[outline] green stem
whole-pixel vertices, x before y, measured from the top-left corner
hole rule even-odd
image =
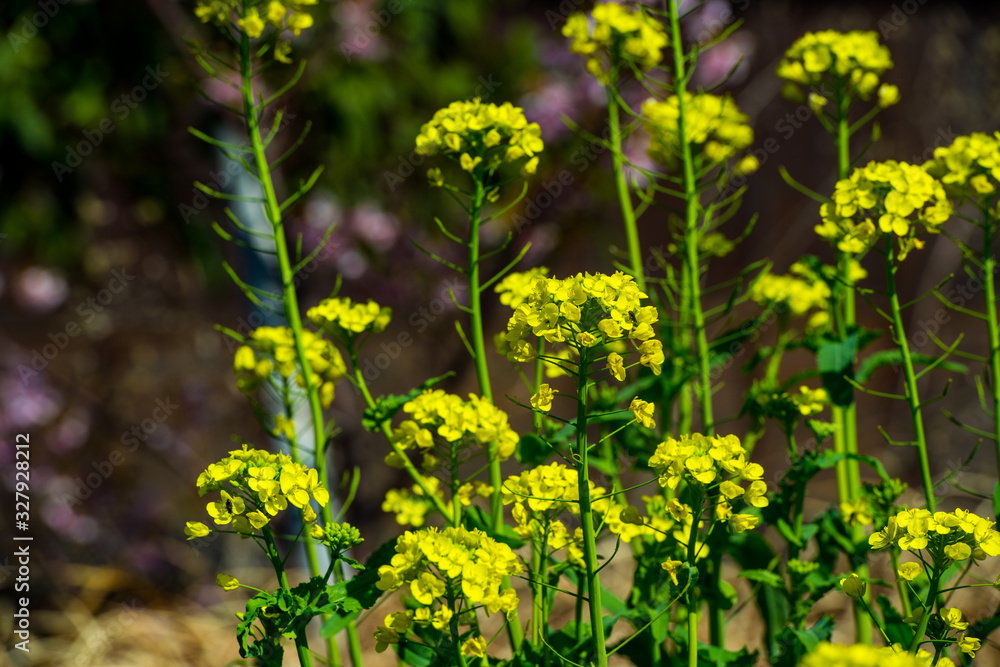
[[[468,286],[469,290],[472,346],[480,393],[482,397],[492,402],[492,391],[487,361],[482,312],[480,277],[480,245],[479,230],[481,222],[481,210],[485,196],[485,190],[481,178],[475,178],[475,190],[470,215],[469,238]],[[501,491],[502,479],[496,443],[492,441],[488,446],[489,472],[490,483],[493,488],[490,500],[492,527],[495,532],[499,532],[503,524],[502,495]]]
[[[589,382],[589,349],[581,348],[578,370],[578,408],[576,422],[576,454],[578,469],[578,487],[583,540],[583,545],[593,647],[598,667],[607,667],[608,661],[602,614],[603,609],[596,551],[596,544],[589,484],[587,428],[588,424],[587,405]]]
[[[997,263],[991,251],[994,231],[988,205],[983,205],[983,249],[982,253],[983,267],[983,279],[986,295],[986,313],[989,341],[989,355],[991,371],[994,431],[994,443],[996,455],[997,478],[1000,479],[1000,326],[997,313],[995,275]]]
[[[314,464],[324,488],[330,489],[325,454],[325,429],[318,389],[313,377],[312,369],[305,352],[301,316],[299,311],[294,279],[282,222],[281,214],[259,126],[259,112],[254,96],[252,77],[252,61],[249,37],[243,32],[240,45],[240,63],[242,79],[243,110],[254,159],[265,200],[265,213],[274,230],[275,252],[280,272],[285,320],[292,332],[298,365],[304,384],[310,408],[315,446]],[[311,576],[320,575],[314,542],[306,539],[305,545]],[[327,639],[328,658],[331,665],[340,665],[339,651],[333,637]],[[332,511],[329,504],[322,509],[323,523],[332,523]],[[298,447],[291,447],[292,460],[299,461]]]
[[[264,525],[262,532],[267,548],[267,556],[272,565],[282,590],[290,594],[290,588],[281,558],[269,529]],[[295,643],[301,667],[312,667],[313,663],[304,626],[301,631],[296,633]]]
[[[711,387],[710,358],[701,301],[701,268],[698,253],[698,239],[700,232],[698,224],[701,207],[691,148],[686,132],[686,111],[687,101],[685,97],[687,78],[678,15],[678,8],[672,1],[670,15],[675,71],[675,79],[680,87],[675,91],[678,102],[678,133],[683,165],[685,206],[683,269],[688,289],[688,306],[690,310],[691,335],[696,345],[695,353],[698,363],[700,405],[702,412],[702,428],[704,435],[714,435],[714,424]]]
[[[642,258],[635,211],[631,198],[624,167],[624,160],[618,103],[616,98],[609,88],[608,95],[609,137],[611,145],[614,178],[625,228],[631,272],[640,291],[646,292],[645,272]],[[611,81],[616,83],[618,76],[617,63],[612,66]]]
[[[481,396],[493,403],[492,392],[487,361],[482,312],[480,274],[480,240],[479,231],[482,220],[481,212],[486,193],[481,177],[474,177],[475,187],[470,215],[468,246],[469,250],[468,271],[469,306],[470,312],[472,344],[475,364]],[[494,533],[500,533],[503,526],[502,483],[501,470],[496,441],[488,443],[487,450],[490,484],[493,489],[490,500],[490,516]],[[523,638],[523,633],[518,622],[510,622],[506,627],[515,653],[519,651]],[[456,509],[454,516],[458,525],[461,515],[460,509]],[[510,587],[509,578],[505,577],[503,583],[504,589]]]
[[[837,321],[838,332],[843,340],[856,326],[856,294],[851,275],[851,256],[842,251],[838,256],[839,287],[837,288],[840,311]],[[837,127],[838,181],[848,177],[851,165],[849,112],[850,98],[844,82],[838,79],[836,87]],[[839,452],[846,455],[858,455],[857,404],[853,397],[848,405],[836,408],[833,412],[840,436],[838,444],[835,435],[835,444],[839,446]],[[860,464],[856,458],[849,458],[837,463],[837,482],[841,501],[858,502],[861,494]],[[856,642],[870,645],[872,638],[872,629],[870,621],[862,615],[859,606],[855,605]],[[859,524],[854,524],[849,527],[852,542],[856,544],[864,540],[863,527]],[[854,568],[858,575],[868,579],[868,565],[865,559]],[[872,592],[866,591],[865,599],[870,601]]]
[[[918,626],[910,645],[908,651],[911,655],[915,655],[923,639],[938,593],[940,583],[941,573],[935,565],[931,574],[931,582]]]
[[[914,435],[918,452],[923,488],[928,511],[936,512],[936,506],[929,464],[926,440],[915,372],[902,318],[895,280],[895,275],[898,268],[895,262],[891,236],[885,234],[885,246],[887,282],[895,339],[901,351],[905,377],[907,401],[910,409]]]
[[[689,588],[687,600],[688,614],[687,620],[688,640],[688,667],[698,667],[698,629],[699,601],[696,597],[694,588]],[[692,518],[692,522],[688,537],[687,552],[687,561],[691,568],[695,566],[696,558],[697,528],[700,518],[700,508],[703,501],[699,495],[697,506],[699,510]]]

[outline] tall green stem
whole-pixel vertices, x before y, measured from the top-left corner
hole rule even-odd
[[[492,391],[487,361],[482,312],[480,276],[480,245],[479,230],[481,222],[481,209],[486,194],[481,178],[475,178],[475,188],[470,215],[468,246],[469,250],[468,271],[469,307],[471,323],[471,340],[481,397],[492,401]],[[500,466],[495,441],[488,445],[489,477],[493,491],[491,495],[491,517],[493,530],[498,532],[503,524],[502,495],[501,490],[502,482]]]
[[[995,274],[997,263],[991,251],[994,236],[994,232],[988,204],[983,206],[983,226],[982,277],[986,294],[986,313],[989,341],[989,357],[991,373],[991,385],[993,408],[994,443],[996,454],[997,477],[1000,481],[1000,327],[997,312]]]
[[[469,253],[468,268],[469,310],[472,330],[471,334],[474,359],[481,397],[493,402],[486,352],[481,299],[482,289],[480,279],[480,238],[481,212],[486,193],[482,179],[476,176],[472,205],[469,212],[470,218],[468,244]],[[502,487],[502,477],[496,442],[489,442],[487,450],[490,483],[492,490],[490,501],[490,515],[493,532],[499,533],[503,525]],[[508,623],[507,630],[515,652],[519,649],[523,639],[523,633],[518,622]],[[509,587],[509,578],[504,578],[503,588]],[[460,512],[456,510],[455,516],[460,518]]]
[[[839,280],[836,292],[834,322],[840,339],[844,340],[856,326],[856,295],[851,274],[852,256],[845,252],[838,252],[838,266]],[[838,181],[847,178],[851,168],[849,112],[851,99],[845,82],[838,78],[836,86],[837,127],[836,142],[838,161]],[[833,406],[834,423],[838,426],[834,434],[835,451],[846,456],[856,456],[858,452],[857,417],[857,404],[853,396],[847,406]],[[858,502],[861,491],[860,466],[856,458],[845,458],[837,463],[836,470],[838,495],[841,502]],[[863,644],[870,644],[872,639],[872,629],[869,617],[862,613],[861,602],[855,604],[855,619],[856,641]],[[856,523],[849,527],[852,542],[858,544],[864,540],[863,526]],[[862,561],[853,568],[860,577],[868,578],[868,564],[862,555]],[[867,590],[864,599],[870,604],[871,592]]]
[[[709,350],[701,301],[701,268],[698,253],[698,238],[700,231],[698,224],[701,208],[692,152],[686,131],[686,113],[687,101],[685,97],[688,75],[686,71],[676,2],[671,2],[670,16],[675,72],[675,92],[678,102],[678,132],[684,175],[684,189],[685,205],[683,269],[688,290],[687,306],[690,312],[690,331],[696,347],[695,352],[698,364],[700,406],[702,411],[702,429],[705,435],[714,434]]]
[[[694,161],[687,133],[687,111],[686,88],[689,75],[686,71],[678,13],[679,9],[676,2],[671,2],[670,20],[675,72],[675,92],[678,103],[678,134],[684,178],[684,196],[685,202],[683,271],[687,294],[686,304],[688,311],[690,334],[695,346],[694,352],[698,367],[698,396],[700,400],[703,433],[707,436],[715,435],[711,381],[711,356],[708,344],[702,301],[701,285],[702,269],[699,256],[698,241],[701,233],[699,222],[702,212],[698,183],[695,176]],[[722,609],[711,603],[709,619],[711,640],[715,645],[724,646],[725,617]],[[710,570],[712,582],[717,589],[721,576],[721,558],[713,555],[713,566]],[[696,645],[693,660],[697,660]],[[697,622],[697,609],[693,620]]]
[[[589,384],[589,350],[583,347],[580,351],[577,388],[578,406],[576,422],[576,454],[578,470],[578,487],[583,540],[583,544],[593,648],[596,656],[598,667],[607,667],[608,660],[602,613],[603,608],[597,561],[595,536],[589,482],[588,448],[587,429],[588,423],[587,400]]]
[[[609,135],[611,146],[614,178],[625,228],[629,260],[633,277],[640,291],[646,293],[645,273],[637,227],[636,215],[625,174],[619,111],[617,98],[610,89],[610,85],[617,83],[618,68],[616,64],[612,69],[608,94]]]
[[[911,414],[914,438],[917,449],[927,509],[932,512],[936,511],[936,506],[931,478],[921,406],[917,389],[917,380],[903,322],[896,286],[895,275],[898,268],[894,260],[894,254],[891,236],[885,235],[885,246],[887,281],[895,340],[901,352],[905,377],[906,398]]]
[[[275,572],[282,590],[290,594],[290,588],[281,558],[269,529],[265,526],[262,530],[266,545],[267,556]],[[305,631],[296,632],[295,643],[300,662],[303,667],[312,667],[313,663]]]
[[[280,206],[278,202],[259,126],[259,115],[262,111],[256,105],[252,77],[252,62],[249,37],[243,32],[240,47],[240,62],[242,82],[243,109],[255,164],[265,199],[265,213],[272,227],[276,256],[280,273],[285,319],[292,332],[298,365],[302,376],[310,408],[315,447],[315,465],[324,488],[330,489],[325,453],[326,435],[318,389],[306,354],[303,340],[302,323],[295,290],[294,275],[284,234]],[[305,546],[311,576],[318,576],[320,572],[314,542],[306,539]],[[333,637],[327,639],[328,656],[331,664],[340,665],[339,652]],[[321,508],[324,523],[333,523],[331,505]],[[299,453],[294,446],[291,451],[294,460],[299,462]],[[349,631],[356,633],[356,627],[352,621]]]

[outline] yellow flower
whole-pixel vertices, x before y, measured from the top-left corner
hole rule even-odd
[[[749,117],[741,112],[730,95],[718,96],[706,93],[691,94],[685,91],[685,136],[695,151],[695,158],[708,164],[725,162],[735,157],[753,143],[754,134],[749,124]],[[679,100],[676,95],[662,101],[651,99],[642,104],[642,112],[647,130],[651,136],[648,152],[650,158],[668,167],[679,167],[678,157],[680,152]],[[741,173],[753,172],[755,165],[743,159],[739,164]]]
[[[607,368],[610,374],[619,382],[624,381],[625,377],[624,359],[618,353],[612,352],[607,356]]]
[[[916,562],[907,562],[901,564],[897,570],[897,575],[902,579],[906,581],[914,581],[918,575],[922,572],[922,568],[920,564]]]
[[[653,417],[655,406],[636,397],[632,399],[629,410],[633,412],[636,420],[643,426],[647,428],[653,429],[657,426]]]
[[[256,8],[251,8],[247,13],[245,17],[238,20],[237,25],[251,38],[257,39],[262,35],[266,25],[263,20],[259,17],[258,12]]]
[[[505,103],[499,106],[482,102],[478,97],[470,101],[459,101],[437,111],[431,121],[423,125],[416,139],[416,151],[423,155],[443,154],[459,161],[461,168],[471,173],[483,164],[486,173],[493,173],[500,165],[527,159],[521,173],[534,173],[538,164],[537,155],[544,147],[538,123],[528,123],[521,108]],[[432,183],[439,180],[436,172],[431,177]]]
[[[241,586],[239,582],[236,578],[229,575],[220,573],[216,578],[216,583],[226,591],[231,591]]]
[[[564,36],[571,39],[570,52],[588,56],[587,70],[604,84],[610,83],[611,68],[619,66],[619,61],[632,64],[641,69],[653,68],[660,62],[662,49],[667,46],[668,38],[663,26],[652,16],[645,13],[641,7],[632,8],[616,2],[596,4],[589,19],[584,13],[571,14],[562,30]]]
[[[485,638],[477,635],[469,638],[461,645],[461,654],[465,656],[476,657],[485,657],[487,645]]]
[[[554,396],[555,395],[549,384],[544,383],[539,386],[539,392],[535,394],[531,397],[531,405],[539,410],[547,412],[551,410]]]
[[[231,496],[228,492],[223,490],[221,493],[222,501],[207,504],[207,510],[210,516],[212,516],[216,524],[223,525],[230,523],[236,515],[242,514],[245,510],[245,504],[242,498]]]
[[[949,627],[956,630],[962,631],[967,629],[969,625],[967,621],[962,621],[962,611],[956,608],[946,608],[940,611],[940,619]]]
[[[840,579],[840,585],[845,594],[854,599],[860,599],[864,597],[867,589],[867,583],[859,578],[857,574],[852,573],[847,577]]]
[[[683,562],[677,560],[669,559],[660,564],[661,566],[669,575],[674,585],[679,585],[677,575],[677,568],[684,564]]]
[[[974,658],[976,653],[981,647],[981,641],[977,638],[967,637],[966,635],[962,635],[959,639],[958,644],[959,650],[973,658]]]
[[[963,561],[969,558],[972,554],[972,549],[968,544],[962,543],[956,543],[944,546],[944,555],[954,561]]]
[[[212,531],[204,524],[200,522],[187,522],[185,528],[185,534],[188,535],[188,540],[206,536]]]

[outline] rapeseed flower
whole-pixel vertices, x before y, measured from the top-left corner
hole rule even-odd
[[[878,42],[878,34],[873,31],[854,31],[843,33],[831,30],[813,33],[807,33],[792,44],[777,67],[777,75],[791,84],[784,93],[791,98],[802,98],[802,93],[798,86],[803,86],[828,96],[839,87],[865,100],[877,92],[881,107],[898,102],[898,91],[895,87],[881,84],[881,76],[894,66],[889,49]]]
[[[309,524],[316,520],[316,513],[309,503],[314,500],[320,507],[326,506],[330,498],[328,491],[319,481],[317,471],[295,462],[286,454],[274,454],[263,450],[251,449],[245,444],[242,449],[231,451],[229,456],[219,462],[212,464],[198,476],[197,485],[200,495],[216,491],[220,491],[220,500],[208,503],[206,509],[217,525],[232,525],[235,531],[245,535],[255,534],[270,523],[270,518],[291,504],[302,511],[304,521]],[[207,536],[211,531],[204,523],[188,522],[184,530],[190,539]]]
[[[952,207],[946,196],[944,186],[922,167],[889,160],[885,162],[871,162],[866,166],[854,170],[849,178],[840,181],[836,184],[833,201],[821,205],[820,211],[823,222],[815,228],[816,233],[827,239],[841,251],[856,254],[866,251],[878,240],[880,233],[897,237],[900,261],[913,249],[922,247],[924,243],[915,237],[920,230],[938,234],[942,225],[951,215]]]
[[[993,201],[1000,186],[1000,131],[993,134],[978,133],[957,137],[950,146],[935,148],[933,159],[922,165],[930,174],[942,182],[946,191],[952,199],[962,202],[969,200],[984,202]]]
[[[458,162],[461,168],[471,174],[483,176],[492,173],[503,164],[524,161],[521,172],[526,176],[536,172],[538,155],[545,148],[538,123],[528,123],[522,108],[506,103],[498,105],[482,102],[479,97],[469,101],[458,101],[436,112],[432,120],[422,126],[416,141],[416,151],[423,156],[441,154]]]
[[[611,72],[622,62],[633,65],[640,69],[651,69],[661,62],[662,50],[668,45],[668,37],[661,23],[655,18],[645,13],[641,7],[630,8],[618,3],[603,3],[595,6],[590,17],[583,13],[571,14],[562,30],[564,36],[571,39],[570,51],[577,54],[590,56],[586,65],[589,72],[605,85],[610,84]]]
[[[730,160],[753,143],[754,133],[749,124],[749,117],[741,112],[730,95],[718,96],[706,93],[684,93],[685,109],[685,132],[687,140],[691,145],[696,161],[709,164],[722,163]],[[645,126],[651,137],[648,153],[652,159],[670,168],[676,168],[679,164],[681,149],[679,100],[676,95],[662,101],[650,99],[642,105],[642,115],[645,119]],[[740,162],[740,173],[749,174],[756,170],[755,162]]]

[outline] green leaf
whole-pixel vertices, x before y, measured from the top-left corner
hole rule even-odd
[[[758,656],[756,651],[751,653],[744,648],[737,652],[714,646],[699,643],[697,648],[698,654],[698,664],[713,665],[717,667],[727,666],[738,667],[753,667],[757,664]]]
[[[785,583],[781,576],[774,572],[761,569],[751,569],[740,572],[738,576],[753,581],[759,582],[776,589],[785,590]]]
[[[853,388],[845,378],[854,379],[853,360],[857,350],[858,335],[855,331],[842,340],[828,340],[820,346],[817,356],[817,362],[824,387],[827,391],[833,404],[844,407],[849,405],[854,401]]]
[[[380,546],[366,561],[364,570],[357,574],[345,584],[345,596],[338,609],[332,612],[330,618],[322,625],[320,632],[322,638],[333,637],[346,627],[350,621],[355,619],[361,610],[371,608],[384,593],[375,586],[379,580],[378,569],[383,565],[388,564],[395,552],[397,538],[393,538]]]
[[[430,667],[441,660],[435,650],[429,646],[418,642],[401,640],[395,647],[403,663],[412,667]]]
[[[520,463],[533,466],[543,464],[549,457],[552,449],[546,442],[536,435],[532,434],[526,434],[521,437],[516,448],[516,458]]]
[[[907,647],[913,638],[914,632],[907,623],[903,622],[902,615],[896,610],[891,601],[886,595],[878,595],[877,602],[883,613],[886,634],[892,643],[897,643]]]
[[[802,630],[790,627],[784,628],[778,637],[771,655],[771,662],[774,667],[795,667],[798,663],[800,658],[813,650],[822,641],[829,640],[835,626],[831,616],[824,616],[811,628],[807,630]]]

